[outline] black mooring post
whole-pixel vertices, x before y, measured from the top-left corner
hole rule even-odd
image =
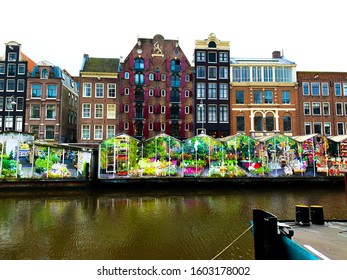
[[[270,213],[263,210],[257,209],[253,209],[253,228],[254,240],[255,260],[272,260],[277,258],[278,254],[278,244],[277,221],[277,217]]]

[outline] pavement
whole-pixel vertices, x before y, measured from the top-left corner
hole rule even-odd
[[[310,226],[291,225],[294,230],[294,235],[292,238],[292,240],[309,250],[322,259],[339,260],[347,260],[347,222],[329,222],[325,221],[324,225],[318,225],[310,223]]]

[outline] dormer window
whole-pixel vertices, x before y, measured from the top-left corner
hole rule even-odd
[[[41,72],[41,79],[48,79],[48,70],[47,69],[43,69]]]

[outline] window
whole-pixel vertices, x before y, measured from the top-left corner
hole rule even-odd
[[[254,102],[254,104],[262,104],[262,91],[256,90],[255,90],[253,94]]]
[[[311,95],[314,96],[319,96],[320,94],[320,84],[316,82],[312,82],[314,83],[311,83]]]
[[[262,77],[261,73],[262,75],[261,67],[259,66],[253,66],[252,69],[252,76],[253,82],[260,82],[262,81]]]
[[[13,116],[5,116],[5,129],[8,130],[12,130],[13,126]]]
[[[324,134],[327,135],[331,135],[331,123],[329,122],[325,122],[324,125]]]
[[[9,52],[8,55],[8,61],[16,61],[17,59],[17,53],[13,52]]]
[[[343,114],[342,104],[341,102],[337,102],[336,105],[336,115],[338,116],[342,116]]]
[[[217,61],[217,53],[215,52],[208,52],[208,62],[211,63],[216,63]]]
[[[5,72],[5,64],[4,63],[0,63],[0,74],[4,74]]]
[[[220,122],[223,123],[227,123],[229,122],[228,113],[228,106],[226,105],[220,105],[219,111],[220,110],[219,114]]]
[[[161,129],[161,131],[165,131],[166,127],[166,124],[165,123],[161,123],[160,125]]]
[[[165,114],[166,112],[166,107],[165,106],[161,106],[161,114]]]
[[[153,124],[151,121],[148,125],[148,129],[151,131],[153,131]]]
[[[244,116],[237,116],[236,119],[236,123],[237,131],[245,131],[245,125]]]
[[[47,69],[43,69],[41,72],[41,79],[48,79],[49,74],[48,76],[48,70]]]
[[[171,78],[171,86],[174,87],[179,87],[180,85],[180,76],[178,75],[172,75]]]
[[[217,84],[215,83],[209,83],[208,86],[208,98],[211,99],[216,99],[217,97]]]
[[[29,133],[31,133],[37,135],[39,134],[39,125],[30,125],[29,128]]]
[[[107,97],[110,98],[115,98],[116,96],[116,84],[112,83],[108,83],[107,86]]]
[[[114,104],[107,104],[107,119],[116,119],[116,105]]]
[[[290,104],[291,100],[290,102],[290,91],[282,91],[282,104]]]
[[[334,91],[336,96],[340,96],[342,95],[341,88],[341,84],[339,83],[334,83]]]
[[[26,70],[25,64],[18,64],[18,74],[20,75],[24,75],[25,74],[25,70]]]
[[[162,73],[161,76],[161,81],[166,81],[166,74]]]
[[[3,111],[3,106],[4,98],[0,96],[0,111]]]
[[[125,72],[124,74],[124,78],[127,79],[131,78],[130,77],[130,76],[129,72]]]
[[[307,82],[303,82],[302,85],[303,95],[308,96],[309,94],[309,83]]]
[[[255,131],[263,131],[263,117],[261,116],[255,116],[254,119],[254,127]]]
[[[283,128],[284,132],[290,132],[292,131],[291,116],[283,116]]]
[[[17,111],[23,111],[24,109],[24,97],[17,97],[17,103],[16,101]]]
[[[273,82],[273,68],[268,66],[265,66],[264,69],[264,82]]]
[[[15,131],[20,132],[24,131],[23,130],[23,118],[22,116],[18,116],[16,117],[15,126]]]
[[[173,72],[178,72],[181,70],[180,61],[178,59],[174,59],[172,60],[171,61],[171,65],[170,70]]]
[[[124,113],[129,113],[129,105],[128,104],[124,104]]]
[[[206,78],[206,68],[203,66],[197,66],[197,78]]]
[[[34,98],[40,98],[41,96],[42,88],[41,84],[32,84],[31,93],[31,97]]]
[[[185,106],[185,114],[189,114],[190,112],[190,107],[189,106]]]
[[[323,115],[330,115],[330,103],[328,102],[323,102]]]
[[[54,125],[46,125],[45,130],[45,139],[48,140],[54,140]]]
[[[145,80],[144,78],[144,74],[142,73],[136,73],[135,76],[135,85],[143,85]]]
[[[161,95],[161,97],[165,97],[166,95],[166,90],[165,89],[161,89],[160,93]]]
[[[222,79],[227,79],[228,77],[228,68],[226,67],[220,67],[219,70],[219,78]]]
[[[16,73],[16,64],[11,64],[13,63],[7,65],[7,76],[10,77],[15,77]]]
[[[4,80],[2,79],[0,79],[0,91],[4,91]]]
[[[322,96],[328,96],[329,94],[329,87],[328,83],[324,82],[323,84],[322,82]]]
[[[344,103],[345,113],[346,116],[347,114],[347,103]]]
[[[209,66],[211,67],[208,67],[208,79],[213,79],[213,80],[217,79],[217,67],[213,66]]]
[[[347,96],[347,83],[343,83],[343,96]]]
[[[272,116],[266,116],[265,118],[265,122],[266,130],[269,131],[273,131],[274,129],[274,117]]]
[[[308,102],[304,102],[303,107],[304,105],[304,115],[310,115],[311,114],[310,109],[310,103]]]
[[[101,98],[104,97],[104,84],[102,83],[96,83],[95,86],[95,97]]]
[[[94,140],[102,140],[102,136],[103,130],[102,125],[95,125],[94,128]]]
[[[155,74],[151,73],[149,75],[149,80],[152,81],[154,80],[154,75]]]
[[[89,140],[90,138],[90,125],[82,125],[82,140]]]
[[[273,104],[273,92],[268,90],[267,89],[264,93],[264,97],[266,105],[267,104]]]
[[[124,93],[125,95],[129,95],[130,91],[130,89],[128,88],[124,88]]]
[[[46,105],[46,119],[47,119],[51,120],[56,119],[56,105],[51,104],[47,104],[49,105]]]
[[[216,123],[217,121],[217,106],[215,105],[208,105],[208,122],[211,123]]]
[[[92,89],[91,83],[84,83],[83,86],[83,97],[91,97],[91,93]]]
[[[3,129],[2,124],[2,116],[0,116],[0,131],[4,130]]]
[[[319,102],[312,102],[312,115],[321,115],[321,103]]]
[[[311,123],[307,122],[304,124],[305,131],[305,135],[307,135],[312,134]]]
[[[292,72],[291,67],[276,67],[275,70],[275,81],[278,82],[292,82]]]
[[[220,83],[219,86],[219,99],[223,100],[227,100],[228,98],[228,84],[226,83]]]
[[[13,104],[11,103],[15,101],[14,98],[15,97],[6,97],[6,111],[14,111],[14,106],[17,104]]]
[[[313,126],[314,128],[314,133],[318,134],[322,134],[322,124],[318,122],[314,122]]]
[[[115,136],[116,129],[115,125],[107,125],[107,139],[111,138]]]
[[[236,93],[236,104],[244,104],[244,91],[242,90],[237,90]]]
[[[13,79],[8,79],[7,82],[7,91],[15,91],[15,80]]]
[[[142,58],[136,58],[134,64],[135,71],[136,70],[144,70],[145,66],[144,63],[144,59]]]
[[[82,103],[82,118],[91,118],[91,104],[84,103],[83,105]]]
[[[95,104],[95,110],[94,117],[97,118],[103,118],[103,104]]]
[[[337,135],[343,135],[344,133],[344,123],[340,122],[338,122],[337,125]]]
[[[228,62],[228,53],[226,52],[220,52],[219,55],[219,62]]]
[[[154,90],[153,89],[149,89],[148,94],[149,96],[153,96],[154,94]]]
[[[56,98],[57,96],[57,85],[48,85],[47,88],[47,98]]]
[[[199,51],[197,53],[197,62],[205,62],[206,60],[206,56],[205,52]]]
[[[25,80],[23,79],[18,79],[17,82],[17,91],[20,92],[24,92],[25,88]]]
[[[40,104],[31,104],[30,107],[30,119],[39,119],[40,117]]]
[[[154,106],[153,105],[149,105],[148,108],[148,113],[153,113],[154,111]]]
[[[197,99],[206,98],[206,87],[205,83],[197,83]]]
[[[205,121],[205,106],[204,104],[201,104],[197,105],[197,111],[196,109],[197,114],[197,118],[196,118],[198,123],[206,122]]]

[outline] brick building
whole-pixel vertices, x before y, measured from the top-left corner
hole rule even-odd
[[[78,143],[91,144],[97,144],[104,140],[112,137],[118,133],[121,132],[119,126],[121,116],[119,108],[120,99],[118,94],[119,92],[120,81],[118,75],[119,64],[120,60],[117,58],[100,58],[90,57],[86,53],[83,58],[83,64],[80,73],[79,80],[80,84],[79,105],[78,134],[77,132]]]
[[[180,139],[191,138],[194,134],[193,124],[194,120],[193,111],[193,85],[192,68],[187,58],[180,47],[178,40],[170,40],[166,39],[161,35],[156,35],[152,38],[138,38],[137,42],[124,61],[121,65],[120,80],[120,117],[121,121],[120,126],[121,131],[140,140],[144,140],[159,134],[164,133]]]
[[[77,126],[78,90],[78,86],[71,75],[66,71],[46,61],[38,62],[28,79],[25,112],[25,131],[36,135],[37,139],[59,143],[67,143],[76,142],[77,130]]]
[[[270,135],[276,133],[281,133],[290,136],[298,134],[297,123],[299,121],[297,108],[298,104],[298,87],[296,79],[296,64],[284,58],[279,51],[274,51],[271,58],[244,58],[231,58],[230,69],[231,80],[230,84],[231,96],[231,107],[230,128],[231,134],[241,133],[245,133],[252,136],[257,136]]]
[[[298,112],[300,121],[298,127],[298,134],[306,135],[315,133],[327,136],[347,134],[347,72],[323,72],[301,71],[297,73],[297,79],[299,86],[298,96],[299,100],[298,107]]]

